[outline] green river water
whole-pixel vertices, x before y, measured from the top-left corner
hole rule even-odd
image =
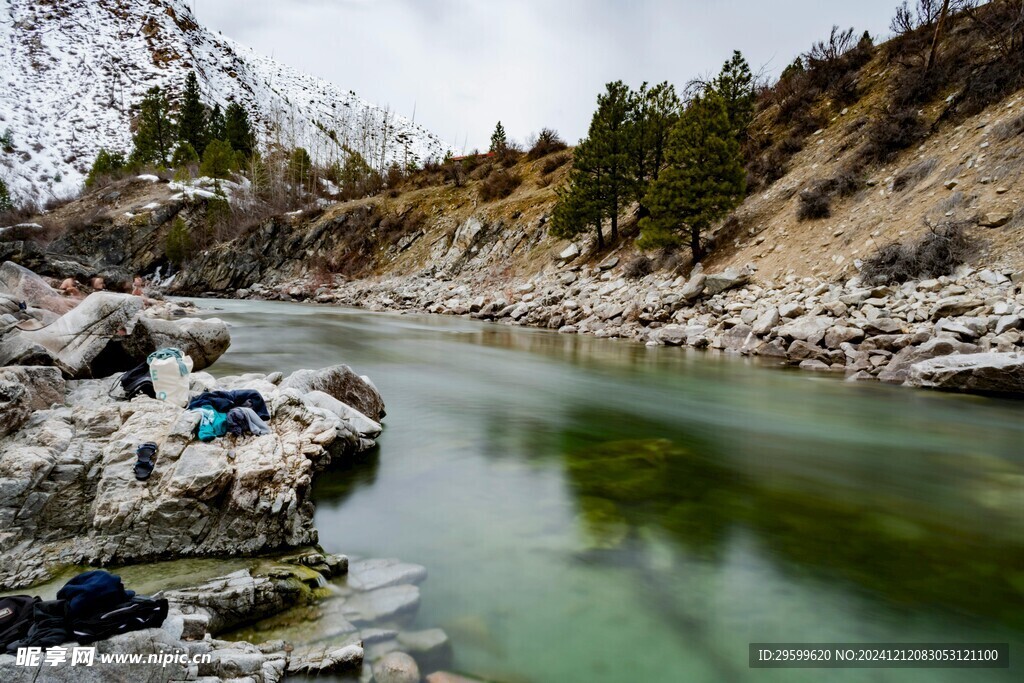
[[[378,450],[320,476],[315,492],[320,543],[327,551],[400,558],[429,568],[417,625],[443,627],[453,641],[455,670],[508,683],[609,683],[677,681],[931,681],[1020,680],[1019,664],[1008,670],[751,670],[746,651],[749,642],[1010,642],[1012,663],[1024,638],[1024,403],[843,382],[831,376],[768,367],[738,358],[430,316],[406,316],[283,303],[199,301],[232,326],[232,349],[210,370],[215,374],[282,371],[344,363],[373,378],[389,408]]]

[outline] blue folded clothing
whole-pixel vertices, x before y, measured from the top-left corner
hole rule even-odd
[[[235,390],[229,391],[219,390],[217,391],[205,392],[189,401],[188,408],[193,409],[204,406],[208,406],[219,412],[227,414],[232,408],[249,407],[263,420],[270,420],[270,415],[263,397],[256,390]]]
[[[87,617],[129,600],[135,595],[134,591],[124,589],[120,577],[99,569],[82,573],[68,581],[57,593],[57,599],[67,601],[67,614],[69,619],[74,619]]]

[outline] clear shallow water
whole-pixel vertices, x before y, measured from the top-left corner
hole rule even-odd
[[[315,492],[320,542],[327,551],[400,558],[429,568],[418,624],[444,627],[453,641],[456,670],[509,683],[677,681],[906,681],[1019,680],[1019,665],[1007,671],[931,670],[749,670],[746,645],[753,641],[1008,641],[1019,658],[1024,630],[1024,403],[928,393],[868,384],[851,385],[820,375],[762,367],[745,360],[430,316],[401,316],[292,304],[203,300],[232,326],[232,349],[211,369],[215,374],[298,369],[344,362],[372,378],[388,404],[380,447],[361,461],[320,476]]]

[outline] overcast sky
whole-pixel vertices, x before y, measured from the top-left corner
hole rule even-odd
[[[833,23],[884,36],[899,0],[189,0],[203,24],[292,66],[327,79],[369,101],[390,107],[424,125],[458,149],[486,146],[496,121],[501,120],[511,138],[523,140],[543,127],[554,127],[573,144],[586,132],[597,94],[608,81],[621,79],[635,87],[644,81],[670,81],[680,87],[694,77],[715,73],[734,48],[742,51],[754,69],[776,74],[799,53],[827,35]]]

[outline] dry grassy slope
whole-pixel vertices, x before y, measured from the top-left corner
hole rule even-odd
[[[798,192],[834,174],[855,148],[859,133],[848,129],[859,117],[870,117],[879,105],[885,73],[885,65],[877,65],[869,94],[814,135],[792,161],[789,173],[762,193],[747,198],[737,212],[740,230],[728,238],[708,260],[713,267],[755,263],[762,279],[777,280],[789,274],[830,280],[855,274],[854,260],[865,258],[886,242],[910,240],[927,230],[926,221],[934,225],[946,220],[971,220],[994,210],[1013,211],[1011,222],[998,228],[973,227],[968,231],[979,247],[974,259],[975,265],[1020,269],[1024,264],[1024,215],[1019,211],[1024,189],[1020,182],[1024,167],[1024,136],[1000,136],[1000,126],[1024,114],[1024,92],[1018,92],[957,125],[943,124],[917,148],[905,152],[886,167],[870,169],[868,187],[851,197],[833,200],[831,218],[801,222],[797,220]],[[892,187],[897,175],[916,168],[925,173],[899,192]],[[941,111],[941,102],[924,110],[925,119],[933,122]],[[945,186],[952,179],[958,183],[952,190]]]
[[[856,272],[855,263],[888,242],[911,239],[944,220],[971,220],[991,211],[1011,211],[1014,218],[1000,228],[971,227],[968,233],[978,244],[974,265],[1020,270],[1024,265],[1024,214],[1019,207],[1024,195],[1024,136],[1001,137],[1000,126],[1024,114],[1024,91],[1016,94],[959,124],[941,124],[920,147],[905,151],[887,166],[869,169],[868,186],[853,196],[833,199],[830,219],[797,221],[798,194],[803,189],[834,174],[857,147],[861,133],[852,123],[877,111],[884,94],[887,70],[883,63],[868,67],[867,96],[832,119],[828,126],[808,139],[804,149],[791,160],[788,173],[765,191],[748,197],[736,212],[739,228],[730,235],[720,234],[716,250],[708,257],[706,266],[716,269],[753,263],[757,266],[759,279],[777,281],[791,275],[829,280],[851,276]],[[505,229],[483,235],[476,246],[481,250],[517,227],[531,234],[530,248],[516,251],[511,259],[478,259],[465,270],[495,277],[526,277],[554,265],[553,259],[569,242],[550,238],[540,223],[554,205],[554,185],[566,175],[567,167],[557,171],[552,185],[538,189],[539,161],[522,167],[526,181],[508,199],[484,204],[477,199],[476,181],[462,188],[434,187],[406,192],[389,201],[401,208],[418,205],[428,212],[427,235],[393,261],[385,261],[378,273],[401,276],[423,270],[452,239],[460,225],[473,215],[489,226],[501,222]],[[894,177],[916,167],[925,171],[899,191],[893,189]],[[942,109],[942,100],[923,111],[927,121],[935,121]],[[635,252],[629,240],[614,251],[626,259]],[[958,183],[952,190],[945,185],[953,179]],[[593,254],[591,260],[603,259],[605,254]],[[346,204],[332,210],[345,211]]]

